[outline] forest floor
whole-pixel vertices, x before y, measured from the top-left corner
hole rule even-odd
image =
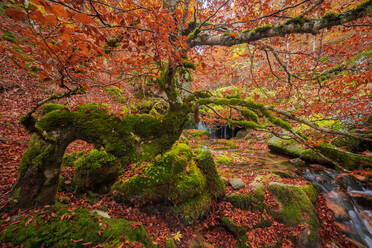
[[[159,209],[153,207],[151,211],[133,206],[127,206],[114,202],[109,195],[99,195],[95,202],[83,197],[78,197],[70,193],[58,192],[59,199],[68,197],[70,208],[85,207],[92,209],[105,209],[110,216],[141,222],[156,244],[163,246],[169,237],[173,237],[178,247],[189,247],[191,239],[201,238],[215,247],[236,247],[236,238],[218,223],[218,219],[224,216],[228,217],[236,223],[244,225],[250,225],[260,220],[262,213],[245,210],[235,209],[226,201],[215,202],[209,215],[203,219],[190,226],[181,225],[177,220],[171,220]],[[15,68],[7,68],[5,64],[0,64],[0,186],[0,208],[4,205],[18,176],[18,169],[22,156],[27,146],[30,135],[19,123],[19,118],[24,114],[38,101],[45,97],[48,89],[41,84],[37,87],[32,83],[32,78],[27,75],[19,73]],[[216,164],[220,175],[227,179],[235,177],[241,178],[247,186],[259,174],[265,175],[265,169],[272,168],[278,165],[288,164],[289,159],[269,152],[265,142],[265,137],[259,134],[252,134],[250,139],[233,139],[227,142],[230,145],[226,146],[226,141],[211,140],[206,137],[202,137],[198,140],[190,140],[190,145],[200,146],[200,142],[211,150],[216,161],[223,161]],[[316,208],[321,225],[320,232],[323,247],[349,247],[357,247],[346,238],[339,227],[334,224],[334,213],[327,206],[321,193],[317,198]],[[269,246],[276,242],[279,234],[301,232],[301,227],[290,227],[276,221],[270,216],[273,224],[269,227],[256,228],[247,233],[248,241],[256,247]],[[81,141],[76,141],[68,147],[68,152],[90,149],[89,145]],[[88,95],[83,98],[75,98],[63,103],[72,104],[79,104],[96,99]],[[282,238],[281,247],[295,247],[292,241],[285,234]],[[266,204],[274,208],[278,206],[272,196],[266,191]],[[301,176],[294,179],[287,179],[286,183],[297,184],[307,184]],[[0,231],[6,227],[9,215],[0,212],[2,223]],[[227,186],[227,194],[234,191],[231,186]],[[244,192],[250,189],[246,187],[238,190],[238,192]],[[69,170],[66,170],[61,173],[69,174]],[[109,101],[103,97],[99,101]],[[291,170],[298,170],[292,166]],[[27,210],[25,214],[33,210]],[[3,243],[1,247],[7,247]]]

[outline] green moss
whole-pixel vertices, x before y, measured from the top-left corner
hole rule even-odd
[[[42,107],[42,112],[41,110],[42,115],[44,115],[55,110],[60,110],[66,108],[67,108],[67,106],[58,104],[54,104],[50,103],[52,104],[47,104]]]
[[[48,144],[42,140],[41,139],[38,135],[34,134],[31,138],[28,149],[27,149],[22,158],[21,165],[19,170],[20,174],[20,177],[23,177],[29,167],[32,166],[37,170],[37,172],[41,173],[46,160],[49,158],[50,154],[52,154],[53,148],[51,144]]]
[[[298,24],[302,25],[309,21],[309,19],[305,17],[300,15],[300,16],[293,18],[290,19],[284,22],[286,23],[283,24]]]
[[[265,25],[259,26],[253,29],[247,29],[242,31],[243,34],[248,34],[252,36],[256,34],[257,33],[261,33],[271,29],[274,26],[272,25],[269,24]]]
[[[184,129],[183,134],[186,138],[191,139],[197,138],[197,139],[205,135],[206,136],[210,136],[209,132],[207,131],[200,130],[194,129],[187,129],[189,130],[185,130]]]
[[[117,158],[103,150],[101,151],[94,149],[90,151],[90,153],[85,156],[81,156],[76,160],[74,164],[75,170],[73,181],[79,191],[86,191],[91,190],[95,192],[100,191],[106,186],[113,182],[117,177],[119,173],[120,164],[118,162]]]
[[[81,157],[82,156],[87,155],[87,152],[85,151],[82,151],[78,152],[73,152],[69,154],[64,154],[61,167],[74,167],[75,161]]]
[[[260,32],[264,32],[272,28],[274,26],[267,24],[269,25],[263,25],[255,28],[250,32],[256,32],[254,33]]]
[[[202,217],[206,216],[210,209],[211,205],[211,199],[210,195],[206,192],[201,194],[200,194],[189,200],[176,205],[172,207],[171,206],[171,211],[181,216],[184,221],[188,224],[192,224],[194,220],[199,219]]]
[[[340,14],[338,14],[334,12],[330,12],[326,13],[326,14],[322,16],[322,20],[332,21],[333,20],[337,20],[339,15]]]
[[[338,137],[332,141],[332,145],[336,146],[337,147],[345,147],[345,149],[351,152],[361,152],[365,150],[366,150],[367,147],[365,146],[361,140],[350,137],[346,137],[342,136],[340,137]]]
[[[113,190],[124,193],[124,197],[117,200],[124,200],[128,201],[133,200],[142,204],[153,202],[170,202],[174,204],[184,201],[202,192],[206,183],[205,179],[199,170],[195,165],[192,159],[193,154],[190,148],[186,144],[178,143],[171,150],[163,155],[158,155],[153,162],[140,165],[140,167],[145,167],[144,171],[141,175],[137,175],[123,182],[118,182],[113,186]]]
[[[242,110],[241,113],[245,119],[250,120],[252,120],[256,122],[258,121],[258,115],[253,111],[249,109],[246,108]]]
[[[103,166],[107,166],[111,164],[117,159],[113,156],[114,155],[109,154],[105,151],[100,151],[96,149],[94,149],[90,151],[90,153],[86,156],[81,156],[76,160],[75,165],[75,169],[78,170],[89,169],[87,170],[100,168]]]
[[[237,225],[228,218],[226,217],[224,217],[220,219],[221,225],[223,226],[237,238],[237,242],[236,247],[239,248],[244,248],[251,247],[247,242],[248,240],[246,235],[245,235],[247,231],[247,228],[240,226]]]
[[[17,43],[18,41],[17,37],[11,32],[7,31],[3,32],[3,33],[1,37],[2,39],[13,43]]]
[[[196,64],[190,61],[186,61],[185,59],[183,66],[184,68],[196,70]]]
[[[355,154],[343,151],[336,148],[329,144],[323,144],[320,144],[318,148],[320,152],[331,159],[336,161],[341,164],[341,166],[347,169],[355,169],[361,167],[371,167],[372,161],[372,157],[363,155]]]
[[[231,165],[233,163],[233,159],[231,157],[225,156],[218,156],[216,160],[216,163],[220,164]]]
[[[174,240],[171,238],[169,238],[166,243],[166,248],[177,248],[177,247]]]
[[[273,194],[280,205],[280,208],[278,212],[274,212],[276,218],[291,226],[295,226],[301,223],[306,222],[309,226],[309,242],[315,244],[319,239],[318,228],[320,226],[315,209],[312,202],[316,197],[317,193],[316,189],[312,185],[302,186],[296,186],[277,183],[270,183],[267,187],[269,191]]]
[[[22,222],[16,224],[12,224],[1,234],[1,242],[10,242],[17,245],[23,244],[26,247],[84,247],[83,243],[91,242],[90,246],[94,246],[103,243],[111,243],[120,242],[120,240],[136,241],[142,243],[143,247],[156,247],[151,240],[142,226],[132,227],[134,223],[123,219],[111,219],[101,218],[100,222],[97,217],[90,214],[88,210],[84,209],[77,209],[72,211],[63,206],[59,205],[57,207],[42,210],[33,214],[33,220],[26,225],[26,222],[32,217],[28,216],[20,221]],[[49,221],[45,222],[43,216],[51,216]],[[51,213],[56,213],[56,217],[52,217]],[[103,224],[107,224],[107,228],[103,229]],[[100,236],[98,231],[102,232]],[[73,240],[82,240],[77,242]]]
[[[26,129],[27,130],[31,132],[37,132],[37,131],[35,127],[36,123],[36,118],[31,115],[24,115],[20,118],[20,122]]]
[[[290,171],[283,170],[271,169],[269,170],[267,170],[276,175],[277,175],[282,178],[296,178],[296,176],[293,172],[292,174]]]
[[[238,126],[247,128],[248,129],[256,129],[263,128],[263,126],[255,122],[251,121],[241,121],[229,120],[229,124],[230,123],[234,126]]]
[[[261,212],[265,209],[267,209],[267,206],[263,203],[264,199],[264,194],[262,197],[261,192],[262,191],[258,190],[258,194],[254,193],[240,194],[231,194],[226,196],[226,201],[232,203],[234,207],[239,208],[245,210],[255,211],[258,210]]]
[[[206,178],[206,184],[207,182],[206,188],[210,195],[215,199],[219,198],[224,195],[225,191],[225,185],[222,179],[218,174],[212,155],[210,151],[208,150],[204,150],[199,153],[196,159],[197,159],[198,166],[203,173]]]

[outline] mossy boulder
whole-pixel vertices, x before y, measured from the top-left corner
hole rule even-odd
[[[26,216],[20,216],[20,222],[9,225],[1,234],[1,242],[10,243],[17,245],[23,245],[28,248],[35,247],[92,247],[102,243],[106,247],[110,247],[119,245],[123,242],[128,241],[134,245],[139,242],[143,247],[157,247],[147,234],[143,226],[137,223],[121,219],[113,219],[103,218],[90,213],[87,209],[81,208],[72,210],[63,205],[57,205],[52,208],[45,208]]]
[[[310,163],[328,164],[330,163],[321,157],[312,150],[305,147],[304,145],[296,143],[294,140],[284,140],[277,137],[273,137],[268,140],[268,146],[271,151],[277,153],[286,155],[292,157],[298,157]],[[355,154],[341,150],[330,144],[323,143],[316,147],[316,148],[320,153],[338,163],[344,168],[349,170],[356,169],[360,167],[371,167],[372,161],[372,157],[363,155]]]
[[[180,215],[188,223],[203,216],[208,212],[211,205],[211,200],[219,197],[224,194],[224,184],[222,180],[218,175],[216,168],[210,153],[206,152],[201,152],[195,162],[195,157],[190,147],[182,143],[176,143],[171,150],[163,155],[158,155],[153,162],[137,164],[136,168],[141,169],[142,167],[143,172],[123,181],[121,179],[113,185],[112,191],[118,201],[128,201],[143,205],[151,203],[159,203],[168,206],[171,211]]]
[[[81,156],[76,160],[74,165],[75,171],[73,181],[76,186],[78,191],[86,191],[90,190],[94,192],[105,192],[109,190],[109,186],[114,182],[118,175],[120,170],[120,164],[118,159],[114,156],[110,154],[103,150],[101,151],[94,149],[86,156]]]
[[[318,192],[316,187],[311,184],[295,185],[280,182],[284,179],[280,175],[272,173],[268,174],[258,175],[249,186],[250,186],[253,192],[242,194],[234,193],[227,196],[226,200],[234,205],[233,206],[241,209],[253,211],[267,212],[278,221],[290,226],[295,227],[301,224],[305,224],[307,226],[299,236],[293,238],[299,247],[318,247],[320,240],[318,230],[319,226],[320,226],[314,204],[316,200]],[[270,192],[273,196],[279,207],[275,209],[265,204],[265,191]],[[284,174],[284,178],[288,178],[286,174]]]
[[[196,167],[191,149],[185,144],[178,144],[173,147],[173,149],[163,155],[158,155],[152,163],[140,163],[136,165],[139,169],[145,167],[144,172],[122,182],[116,182],[112,189],[125,194],[117,200],[137,201],[136,202],[141,204],[162,202],[169,201],[175,204],[185,201],[187,199],[202,193],[206,185],[206,181],[200,170]]]
[[[265,204],[264,203],[265,198],[263,190],[260,188],[253,192],[241,194],[239,193],[233,193],[226,196],[226,201],[230,202],[234,207],[239,208],[245,210],[255,211],[258,210],[261,212],[265,209],[267,209],[267,205]]]
[[[298,242],[301,247],[318,247],[320,239],[318,231],[320,226],[314,204],[316,200],[317,192],[316,188],[311,185],[299,186],[280,183],[276,182],[272,182],[266,187],[274,196],[279,205],[279,210],[277,211],[273,210],[272,212],[275,217],[286,224],[292,226],[296,226],[305,222],[308,226],[304,231],[303,235],[299,235]]]
[[[87,154],[87,151],[82,151],[78,152],[73,152],[68,154],[64,154],[61,167],[74,167],[75,161],[82,156]]]

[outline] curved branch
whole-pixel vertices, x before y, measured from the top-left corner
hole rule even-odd
[[[287,118],[306,125],[316,130],[327,133],[333,134],[346,136],[362,140],[368,141],[372,141],[372,135],[366,135],[354,133],[350,133],[345,131],[329,129],[327,128],[321,127],[314,123],[310,121],[297,117],[290,113],[286,111],[282,110],[280,110],[272,106],[266,106],[266,109],[270,110],[279,114],[286,116]]]
[[[308,19],[301,16],[291,19],[283,23],[274,26],[270,25],[267,25],[243,32],[237,37],[217,35],[202,35],[189,39],[188,43],[190,47],[209,45],[231,46],[239,44],[252,42],[271,37],[283,36],[288,34],[301,33],[306,33],[315,34],[323,29],[344,24],[351,21],[356,20],[369,14],[372,13],[372,0],[368,0],[354,8],[338,14],[329,13],[318,19]]]

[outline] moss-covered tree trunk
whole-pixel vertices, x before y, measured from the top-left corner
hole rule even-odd
[[[20,176],[13,192],[11,206],[24,208],[54,203],[58,185],[61,163],[66,148],[73,140],[82,139],[94,145],[96,149],[102,149],[117,158],[123,169],[131,162],[149,160],[157,154],[167,151],[179,137],[187,120],[190,107],[185,104],[177,104],[171,107],[165,115],[155,117],[147,114],[131,115],[120,116],[109,112],[107,108],[102,105],[94,104],[83,105],[75,108],[69,108],[65,106],[53,104],[44,106],[44,115],[37,121],[35,126],[40,132],[34,134],[23,157],[20,172]],[[41,133],[46,134],[49,142],[40,136]]]
[[[13,200],[16,206],[24,208],[39,205],[53,204],[55,200],[55,196],[58,188],[58,183],[62,158],[66,148],[73,138],[70,132],[59,132],[56,136],[58,141],[52,144],[45,141],[36,134],[33,135],[30,142],[29,147],[25,153],[22,160],[21,174],[15,188],[13,195]]]

